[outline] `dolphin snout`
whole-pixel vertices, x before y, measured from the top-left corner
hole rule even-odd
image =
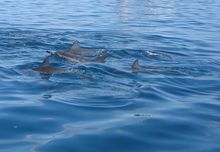
[[[55,52],[49,51],[45,51],[51,55],[55,55]]]

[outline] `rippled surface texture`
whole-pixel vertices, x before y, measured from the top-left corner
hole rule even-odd
[[[7,152],[100,152],[169,152],[173,151],[192,152],[220,152],[220,147],[220,55],[219,51],[220,29],[220,0],[214,0],[113,0],[68,0],[64,1],[58,0],[1,0],[0,7],[0,152]],[[50,61],[57,65],[68,66],[75,69],[66,73],[56,73],[50,76],[41,74],[30,69],[39,65],[47,54],[46,51],[56,51],[70,48],[74,40],[78,40],[81,47],[89,48],[95,52],[106,51],[111,52],[111,56],[107,58],[105,63],[73,63],[55,58]],[[136,58],[143,69],[132,73],[131,65]]]

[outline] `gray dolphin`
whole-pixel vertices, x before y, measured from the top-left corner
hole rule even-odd
[[[42,63],[39,67],[32,68],[32,70],[42,73],[46,74],[61,73],[65,72],[65,69],[63,68],[55,67],[51,65],[50,66],[49,59],[50,55],[48,56],[46,56]]]
[[[68,51],[75,54],[76,53],[77,55],[77,53],[89,55],[94,55],[97,53],[95,51],[88,49],[80,47],[79,48],[79,43],[76,39],[76,41],[73,41],[73,45],[72,46]]]
[[[72,53],[72,51],[58,51],[54,52],[46,51],[52,55],[54,55],[67,60],[74,62],[94,62],[103,63],[105,62],[105,58],[109,56],[110,54],[107,52],[103,52],[99,53],[96,57],[92,59],[84,57],[82,57],[78,55]]]
[[[164,68],[154,67],[150,67],[142,66],[140,65],[138,60],[136,59],[133,63],[131,67],[133,72],[176,72],[176,70],[171,68],[166,68],[162,67]]]

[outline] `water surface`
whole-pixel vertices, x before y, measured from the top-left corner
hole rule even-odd
[[[203,0],[137,0],[107,0],[103,1],[97,0],[67,1],[55,0],[38,0],[34,1],[22,0],[1,0],[0,5],[0,113],[0,152],[22,152],[26,151],[43,152],[93,151],[144,152],[148,151],[153,152],[166,151],[219,152],[220,130],[220,55],[219,51],[220,27],[219,21],[220,1],[216,0],[207,1]],[[30,70],[41,64],[48,51],[55,51],[69,49],[74,40],[78,40],[81,46],[98,52],[103,51],[110,51],[112,56],[106,59],[106,63],[71,63],[55,58],[51,62],[76,69],[71,72],[59,74],[54,74],[49,77]],[[131,65],[136,58],[142,66],[158,68],[173,68],[175,72],[144,71],[136,73],[132,72]]]

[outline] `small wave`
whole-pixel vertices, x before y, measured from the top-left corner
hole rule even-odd
[[[69,84],[69,87],[62,87],[62,89],[61,90],[57,92],[57,89],[53,89],[47,93],[50,94],[51,98],[50,99],[54,101],[58,102],[75,106],[87,107],[96,108],[119,108],[126,107],[132,104],[133,103],[133,99],[132,99],[135,93],[135,92],[130,90],[130,86],[124,87],[126,86],[118,85],[114,87],[112,85],[103,83],[104,82],[96,82],[100,84],[97,87],[97,84],[93,82],[92,83],[84,84],[84,86],[78,86],[80,87],[71,89],[73,86],[77,87],[76,84]],[[81,85],[83,84],[79,84],[77,85]]]
[[[143,55],[151,59],[160,60],[172,60],[172,57],[170,55],[157,51],[145,51],[144,50]]]

